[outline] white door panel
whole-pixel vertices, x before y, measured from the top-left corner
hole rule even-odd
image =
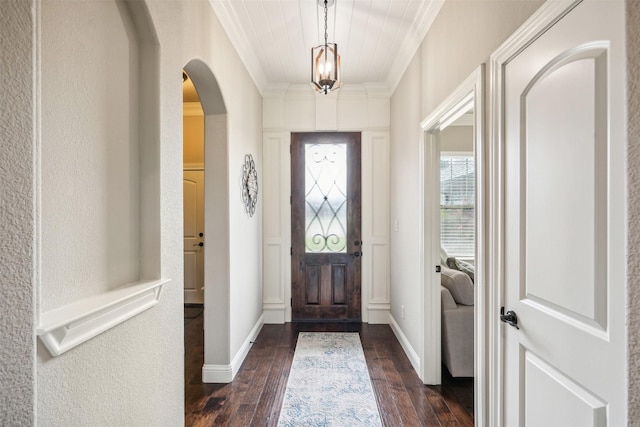
[[[197,291],[198,252],[198,251],[191,249],[185,249],[184,258],[184,286],[185,292],[190,292],[192,293]]]
[[[525,425],[530,426],[595,426],[602,427],[606,426],[606,404],[594,396],[557,370],[529,352],[524,352],[524,373],[526,390],[524,390],[525,402]]]
[[[204,237],[200,235],[204,230],[204,171],[184,171],[183,180],[184,238],[184,302],[202,304],[203,300],[204,274],[204,246]]]
[[[624,259],[624,145],[624,3],[620,1],[595,1],[585,0],[504,65],[504,205],[504,306],[517,313],[519,329],[504,325],[504,426],[592,426],[625,424]]]
[[[606,170],[607,166],[606,109],[595,113],[598,94],[606,93],[606,49],[594,47],[564,55],[541,77],[535,76],[532,84],[522,96],[522,121],[521,156],[524,170],[520,175],[525,187],[522,219],[525,234],[522,243],[525,253],[524,291],[520,298],[527,298],[592,325],[597,324],[602,329],[606,328],[606,278],[603,274],[606,270],[606,253],[597,249],[606,247]],[[549,256],[549,252],[535,249],[548,247],[556,256]]]

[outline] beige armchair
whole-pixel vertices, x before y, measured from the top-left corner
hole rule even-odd
[[[474,377],[474,286],[469,276],[463,272],[443,267],[441,273],[442,335],[442,358],[443,362],[453,377]]]

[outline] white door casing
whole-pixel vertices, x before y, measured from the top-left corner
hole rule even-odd
[[[492,407],[492,425],[517,426],[626,426],[625,283],[625,115],[624,1],[586,1],[580,2],[548,2],[492,56],[493,113],[492,163],[497,166],[492,181],[492,245],[494,260],[490,277],[499,288],[492,305],[494,337],[493,367],[502,378],[493,384],[492,395],[498,404]],[[499,306],[517,313],[519,329],[497,321]]]
[[[200,235],[204,233],[204,171],[185,170],[183,178],[184,218],[184,302],[202,304],[204,301],[203,297],[204,283],[204,237]]]
[[[422,308],[423,326],[423,346],[421,350],[422,365],[418,371],[421,378],[425,384],[441,384],[441,296],[440,273],[436,273],[435,266],[440,264],[441,253],[440,244],[440,179],[439,174],[440,152],[440,132],[471,108],[473,112],[473,139],[476,180],[475,188],[476,206],[476,234],[474,328],[474,357],[475,375],[474,390],[475,424],[480,427],[487,425],[487,394],[489,378],[487,374],[487,344],[488,340],[486,316],[487,304],[486,267],[487,263],[486,250],[487,245],[485,208],[486,200],[486,147],[484,135],[485,105],[484,86],[486,65],[482,64],[475,70],[428,116],[419,124],[424,131],[424,142],[420,147],[420,171],[422,187],[420,205],[423,228],[420,243],[421,259],[426,260],[421,266],[421,279],[424,303]]]

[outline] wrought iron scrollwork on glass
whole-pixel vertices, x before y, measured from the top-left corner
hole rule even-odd
[[[246,213],[251,217],[252,217],[255,212],[258,192],[258,183],[257,174],[254,161],[251,154],[247,154],[245,157],[242,169],[242,197]]]
[[[347,165],[346,144],[306,144],[305,149],[305,247],[306,253],[345,253],[347,248],[346,234],[347,214]]]

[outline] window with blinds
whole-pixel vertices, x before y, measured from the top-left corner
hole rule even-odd
[[[440,184],[441,191],[440,198],[441,210],[441,245],[450,256],[473,259],[475,252],[475,168],[473,155],[442,155],[440,159]]]

